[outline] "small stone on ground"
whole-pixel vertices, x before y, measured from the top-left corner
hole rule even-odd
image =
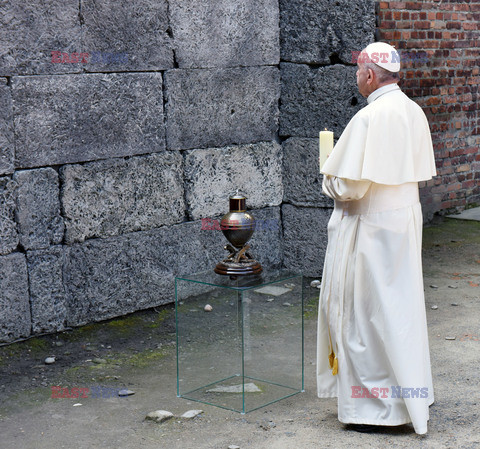
[[[291,289],[283,287],[270,285],[271,286],[266,286],[255,290],[255,292],[274,296],[279,296],[286,293],[291,291]]]
[[[181,418],[188,419],[192,419],[199,415],[203,413],[203,410],[190,410],[181,415]]]
[[[160,423],[173,417],[174,416],[171,412],[163,410],[158,410],[151,412],[146,415],[146,419],[154,421]]]
[[[135,392],[131,390],[127,389],[126,389],[119,390],[118,395],[119,396],[123,397],[125,396],[129,396],[135,394]]]

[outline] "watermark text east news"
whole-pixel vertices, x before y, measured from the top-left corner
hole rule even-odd
[[[51,51],[51,63],[62,64],[75,64],[79,63],[84,64],[124,64],[128,63],[128,53],[121,53],[101,52],[95,51],[90,53],[88,52],[74,52],[70,53],[59,51]]]

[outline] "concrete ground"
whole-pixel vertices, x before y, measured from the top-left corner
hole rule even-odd
[[[176,397],[176,378],[174,316],[172,306],[53,335],[40,337],[0,348],[0,447],[5,449],[110,448],[187,448],[226,449],[233,444],[243,449],[350,448],[480,448],[480,222],[447,219],[424,229],[424,272],[427,313],[436,403],[430,408],[429,434],[417,436],[410,425],[387,429],[373,434],[361,434],[347,429],[337,420],[335,399],[319,400],[315,394],[315,306],[318,290],[307,287],[305,330],[305,392],[244,415]],[[203,413],[190,421],[176,418],[160,423],[145,420],[146,413],[160,409],[170,411],[177,416],[191,409],[203,409]],[[88,398],[52,398],[52,386],[91,388]],[[93,397],[91,391],[96,387],[115,392],[120,388],[128,388],[136,393],[127,397]],[[44,365],[45,356],[56,356],[56,363]]]

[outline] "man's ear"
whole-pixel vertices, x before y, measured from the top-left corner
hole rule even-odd
[[[373,70],[370,68],[368,68],[368,74],[367,83],[370,84],[374,81],[375,74]]]

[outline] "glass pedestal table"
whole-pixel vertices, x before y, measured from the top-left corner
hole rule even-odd
[[[304,387],[304,339],[302,275],[284,271],[262,273],[258,275],[233,278],[217,274],[212,271],[186,276],[180,276],[175,278],[176,302],[177,373],[177,396],[239,412],[246,413],[303,391]]]

